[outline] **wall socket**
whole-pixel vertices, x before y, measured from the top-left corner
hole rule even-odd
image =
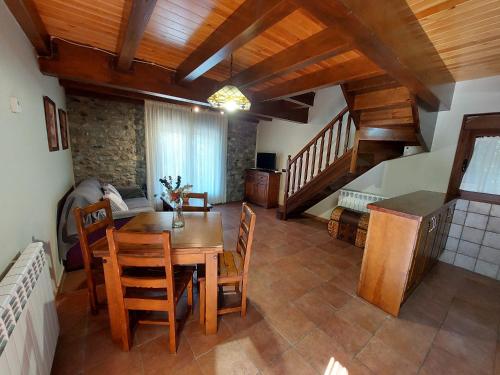
[[[20,113],[22,109],[21,110],[21,105],[19,99],[16,97],[12,97],[14,96],[10,97],[10,106],[11,112],[16,113]]]

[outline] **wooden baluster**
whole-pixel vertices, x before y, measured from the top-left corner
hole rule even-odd
[[[287,210],[287,203],[289,195],[290,174],[290,169],[291,155],[288,155],[286,167],[286,171],[285,190],[283,206],[283,214],[282,218],[286,220]]]
[[[347,150],[349,145],[350,133],[351,124],[352,118],[350,114],[349,113],[347,124],[345,136],[344,145],[344,154]]]
[[[343,116],[339,119],[337,130],[336,144],[335,149],[335,159],[333,160],[337,160],[338,158],[339,149],[341,137],[342,130]]]
[[[315,160],[316,158],[316,148],[317,140],[315,140],[313,147],[313,153],[311,169],[311,181],[314,177]]]
[[[322,167],[323,156],[324,146],[324,142],[325,134],[323,133],[321,137],[321,140],[319,154],[318,175],[321,171]]]
[[[306,152],[306,160],[305,164],[304,179],[304,186],[307,182],[307,179],[309,163],[309,147]]]
[[[300,157],[299,169],[298,174],[297,185],[297,191],[300,190],[301,186],[302,169],[303,155],[303,153]]]
[[[296,172],[296,163],[297,165],[296,159],[293,163],[293,168],[292,183],[291,194],[293,195],[295,191]]]
[[[333,122],[329,128],[329,132],[328,143],[326,161],[326,168],[329,164],[331,151],[332,143],[333,127],[334,125]]]

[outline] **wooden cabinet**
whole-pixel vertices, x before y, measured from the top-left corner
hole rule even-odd
[[[245,181],[245,201],[253,203],[268,208],[273,208],[278,207],[278,202],[280,182],[280,174],[272,171],[265,171],[254,169],[246,170]]]
[[[420,191],[390,199],[381,201],[368,205],[371,211],[366,243],[358,289],[358,295],[396,317],[401,305],[404,301],[419,284],[428,271],[435,265],[444,248],[451,224],[455,201],[445,202],[445,194],[427,191]]]

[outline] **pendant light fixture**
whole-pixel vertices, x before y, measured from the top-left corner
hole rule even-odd
[[[208,99],[209,104],[216,108],[222,108],[230,112],[240,109],[241,110],[250,110],[251,103],[245,95],[235,86],[231,84],[232,79],[233,67],[233,56],[231,53],[230,66],[230,78],[228,84],[223,87],[210,96]]]

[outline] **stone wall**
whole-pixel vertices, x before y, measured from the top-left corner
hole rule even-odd
[[[75,179],[76,184],[88,177],[96,177],[105,182],[109,182],[118,186],[135,185],[142,186],[146,184],[145,138],[144,117],[144,105],[140,104],[76,96],[67,96],[67,105],[70,128],[70,133]],[[230,120],[228,125],[226,198],[228,202],[242,200],[244,192],[244,169],[255,167],[255,158],[257,127],[255,123],[236,120]]]
[[[76,184],[87,177],[96,177],[102,181],[111,183],[118,186],[124,186],[133,185],[142,186],[146,184],[145,140],[144,119],[144,106],[140,104],[76,96],[67,96],[67,106],[75,180]]]
[[[227,156],[226,189],[226,200],[229,202],[242,200],[244,193],[244,179],[245,169],[254,168],[255,166],[256,141],[257,135],[257,124],[250,122],[238,120],[230,120],[228,126]]]

